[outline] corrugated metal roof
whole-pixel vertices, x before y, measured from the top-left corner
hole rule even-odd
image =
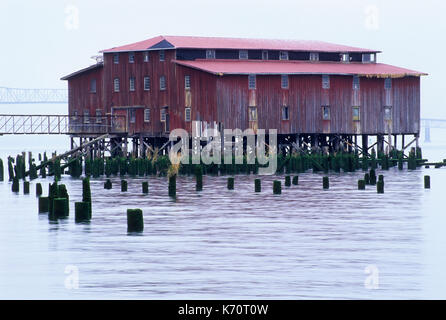
[[[98,63],[93,65],[92,65],[88,67],[82,69],[74,72],[68,75],[61,78],[61,80],[68,80],[73,77],[83,73],[89,71],[99,68],[103,67],[103,63]]]
[[[159,36],[146,40],[100,51],[106,53],[115,52],[140,51],[154,49],[159,49],[162,47],[156,45],[163,41],[171,45],[166,45],[166,49],[186,48],[231,49],[264,50],[278,50],[301,51],[330,52],[380,52],[380,51],[341,45],[319,41],[307,40],[261,39],[235,38],[213,37],[177,36]]]
[[[375,77],[392,77],[415,76],[428,75],[425,73],[416,71],[385,64],[379,63],[351,63],[329,62],[288,61],[275,61],[235,60],[200,60],[191,61],[174,60],[175,63],[214,74],[257,74],[261,75],[274,74],[326,74],[349,75],[355,75]]]

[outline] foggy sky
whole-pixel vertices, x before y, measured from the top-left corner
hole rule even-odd
[[[446,29],[444,14],[446,5],[443,1],[405,1],[401,0],[375,1],[342,0],[332,1],[313,0],[299,1],[208,1],[200,0],[178,1],[167,0],[159,1],[112,0],[106,1],[79,0],[65,1],[38,1],[0,0],[0,86],[28,88],[66,88],[67,84],[59,78],[95,62],[89,58],[102,49],[142,40],[159,35],[184,35],[300,39],[310,39],[381,50],[377,61],[429,73],[427,77],[422,77],[422,92],[421,97],[422,117],[437,117],[446,119],[444,74],[446,70],[442,55],[446,50],[443,39]],[[0,105],[0,113],[11,106]],[[71,19],[76,11],[78,19]]]

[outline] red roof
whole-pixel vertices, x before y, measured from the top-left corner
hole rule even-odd
[[[177,36],[159,36],[146,40],[100,51],[108,53],[113,52],[138,51],[161,49],[191,48],[226,49],[278,50],[301,51],[334,52],[379,52],[379,51],[342,45],[334,44],[320,41],[304,40],[283,40],[234,38],[212,37]]]
[[[377,77],[385,77],[390,76],[395,77],[428,75],[420,72],[380,63],[352,63],[330,62],[287,61],[283,61],[233,60],[203,60],[201,59],[192,61],[174,60],[175,63],[214,74],[266,74],[326,74],[349,75],[355,75]]]

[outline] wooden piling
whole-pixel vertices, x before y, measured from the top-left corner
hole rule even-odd
[[[371,169],[369,175],[370,185],[376,185],[376,179],[377,181],[376,173],[374,169]]]
[[[281,194],[281,181],[277,180],[274,180],[273,183],[273,194]]]
[[[24,194],[29,194],[30,192],[30,182],[28,181],[24,181],[23,184],[24,190]]]
[[[255,179],[254,182],[255,186],[254,190],[255,188],[255,192],[261,192],[261,180],[259,179]]]
[[[234,188],[234,177],[229,177],[227,180],[227,189],[229,190],[233,190]]]
[[[20,187],[19,186],[19,179],[18,177],[14,177],[12,181],[12,187],[11,185],[12,192],[17,192],[15,193],[19,192]]]
[[[286,187],[290,187],[291,185],[291,177],[289,176],[285,176],[285,185]]]
[[[121,192],[127,192],[128,188],[128,184],[126,180],[121,180]]]
[[[127,231],[130,232],[142,232],[144,228],[143,217],[142,210],[140,209],[127,209]]]
[[[329,189],[329,178],[328,176],[324,176],[323,179],[323,189]]]
[[[38,203],[39,213],[45,213],[49,212],[49,198],[47,197],[39,197],[38,199]]]
[[[104,189],[110,190],[111,188],[112,190],[112,183],[110,179],[107,179],[104,184]]]
[[[376,183],[377,189],[377,193],[384,193],[384,181],[379,181]]]
[[[297,176],[293,176],[292,183],[294,185],[298,185],[298,182],[299,176],[295,175]]]
[[[365,180],[358,180],[358,190],[365,190],[365,186],[366,186]]]
[[[148,194],[149,192],[149,186],[147,181],[143,181],[145,182],[142,182],[142,193],[144,194]]]
[[[90,221],[91,217],[90,210],[90,204],[92,203],[86,202],[75,202],[75,221],[76,223],[81,222],[86,222]]]
[[[68,203],[68,199],[64,198],[55,198],[53,202],[53,216],[56,218],[64,218],[68,216],[68,209],[67,211],[68,206],[67,201]]]
[[[426,189],[430,189],[430,177],[429,175],[425,175],[424,178],[424,188]]]
[[[42,195],[43,193],[42,187],[41,183],[37,183],[36,186],[36,196],[38,197]]]
[[[170,197],[176,197],[176,174],[175,174],[168,177],[168,193]]]

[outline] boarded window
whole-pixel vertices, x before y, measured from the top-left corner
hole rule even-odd
[[[246,50],[239,50],[239,59],[248,59],[248,51]]]
[[[130,123],[135,123],[136,119],[136,109],[131,108],[130,110],[129,108],[129,117]]]
[[[185,89],[190,89],[190,77],[191,76],[187,75],[185,77]]]
[[[355,121],[359,121],[360,119],[360,107],[358,106],[353,106],[352,109],[352,120]]]
[[[257,107],[249,107],[249,121],[257,121]]]
[[[84,110],[84,114],[83,119],[84,124],[89,124],[90,122],[89,114],[89,110]]]
[[[92,93],[96,93],[96,79],[91,79],[90,84],[90,92]]]
[[[117,53],[116,52],[113,56],[113,60],[114,64],[119,64],[119,54]]]
[[[96,123],[101,123],[102,121],[102,113],[101,109],[96,109]]]
[[[392,79],[390,78],[386,78],[384,84],[385,89],[391,89],[392,85]]]
[[[166,108],[161,108],[160,111],[160,121],[165,122],[166,120]]]
[[[210,50],[206,50],[206,59],[215,59],[215,50],[209,49]]]
[[[359,90],[360,88],[360,80],[359,76],[353,76],[353,90]]]
[[[256,89],[256,75],[250,74],[252,75],[248,75],[248,81],[249,89]]]
[[[146,108],[145,110],[144,108],[144,122],[150,122],[150,108]]]
[[[185,110],[185,120],[186,122],[190,122],[191,120],[191,109],[190,107],[186,107]]]
[[[392,120],[392,107],[390,106],[385,106],[384,109],[384,120]]]
[[[159,60],[161,61],[165,61],[165,52],[164,50],[160,50],[159,53]]]
[[[160,90],[166,90],[166,81],[165,76],[161,76],[160,79]]]
[[[115,78],[114,81],[114,92],[119,92],[120,90],[120,83],[119,78]]]
[[[131,91],[135,91],[135,77],[130,77],[129,82],[129,90]]]
[[[319,61],[319,53],[315,52],[310,52],[309,59],[311,61]]]
[[[149,76],[145,76],[144,79],[144,89],[145,91],[149,91],[150,89],[150,78]]]
[[[289,56],[288,58],[288,51],[280,51],[279,58],[281,60],[288,60]]]
[[[262,53],[262,60],[267,60],[269,59],[268,55],[268,51],[267,50],[263,50]]]
[[[281,75],[281,88],[286,89],[289,87],[289,82],[288,75]]]
[[[129,63],[134,63],[135,61],[135,54],[134,52],[130,52],[129,55]]]
[[[329,75],[322,75],[322,88],[325,89],[329,89],[330,87],[330,79]]]
[[[143,55],[143,61],[145,62],[149,62],[149,52],[144,52]]]
[[[282,120],[289,120],[289,107],[287,106],[282,106]]]
[[[345,62],[346,63],[350,61],[350,57],[348,53],[342,53],[340,56],[340,60],[341,62]]]
[[[330,120],[330,107],[328,106],[322,106],[322,119],[325,120]]]

